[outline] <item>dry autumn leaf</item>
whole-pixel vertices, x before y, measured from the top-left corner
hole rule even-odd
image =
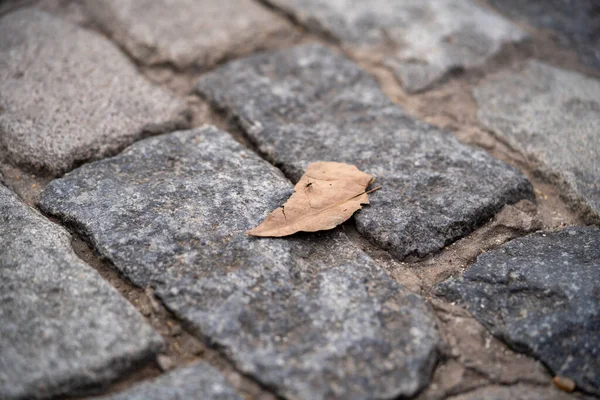
[[[264,237],[278,237],[290,235],[297,232],[312,232],[331,229],[344,222],[365,204],[369,204],[367,186],[375,179],[370,175],[363,172],[353,165],[335,162],[315,162],[309,164],[306,171],[294,188],[294,193],[284,205],[271,212],[263,222],[255,228],[246,232],[250,235]]]

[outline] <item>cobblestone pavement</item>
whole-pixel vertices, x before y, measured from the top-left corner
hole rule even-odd
[[[0,399],[262,399],[416,399],[421,400],[600,399],[600,7],[591,0],[568,1],[462,0],[201,0],[32,0],[0,2]],[[287,198],[309,162],[321,160],[349,162],[375,177],[382,187],[353,219],[331,231],[273,239],[255,239],[244,234]]]

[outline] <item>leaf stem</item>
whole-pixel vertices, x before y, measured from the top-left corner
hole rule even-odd
[[[377,187],[365,192],[365,194],[369,194],[382,188],[382,186],[379,186]]]

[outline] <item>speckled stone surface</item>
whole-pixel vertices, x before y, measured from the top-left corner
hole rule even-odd
[[[170,64],[179,69],[189,68],[206,69],[223,60],[250,53],[257,50],[279,45],[290,41],[295,35],[292,25],[254,0],[161,0],[87,0],[86,7],[88,16],[116,41],[124,47],[129,54],[141,63],[152,65]]]
[[[541,400],[545,399],[560,400],[572,400],[577,397],[561,391],[557,388],[549,387],[531,386],[522,384],[518,384],[513,386],[489,386],[464,393],[459,395],[448,397],[447,400]]]
[[[286,174],[297,180],[310,161],[341,161],[353,164],[376,178],[375,185],[383,185],[382,189],[370,195],[371,205],[356,214],[357,227],[363,236],[400,258],[410,255],[426,255],[467,234],[489,218],[505,204],[532,197],[531,186],[524,176],[514,169],[482,152],[461,144],[451,135],[412,119],[386,97],[374,80],[351,61],[319,45],[306,45],[283,51],[267,53],[232,62],[204,76],[197,87],[200,94],[238,119],[242,128],[265,156],[282,167]]]
[[[371,59],[380,57],[384,64],[393,69],[407,91],[417,91],[426,89],[439,80],[449,71],[482,65],[500,50],[505,43],[515,43],[525,39],[526,34],[510,21],[470,0],[384,0],[366,1],[344,0],[266,0],[272,4],[288,13],[311,29],[325,32],[339,40],[344,47],[359,53],[369,53]]]
[[[32,170],[58,175],[89,159],[96,159],[115,152],[141,137],[186,126],[185,105],[163,90],[149,84],[136,70],[119,49],[102,36],[37,10],[23,9],[3,16],[0,20],[0,122],[0,159]]]
[[[512,18],[523,20],[537,27],[554,32],[562,46],[573,48],[578,52],[582,60],[588,66],[600,69],[600,3],[596,0],[530,0],[526,1],[518,0],[486,0],[492,5]]]
[[[105,384],[131,368],[135,363],[153,356],[161,348],[162,340],[135,309],[95,271],[76,256],[70,245],[70,236],[62,229],[19,201],[10,190],[0,184],[0,398],[4,400],[46,398],[75,392],[88,386]]]
[[[204,362],[199,362],[194,364],[176,369],[150,381],[141,383],[123,392],[110,396],[95,399],[97,400],[201,400],[242,400],[242,399],[219,372],[208,364]]]
[[[600,304],[597,297],[600,292],[600,227],[571,227],[558,231],[536,233],[510,242],[500,248],[481,255],[473,266],[460,279],[451,279],[439,285],[436,291],[447,298],[465,303],[470,311],[495,335],[509,343],[514,349],[532,354],[550,368],[555,375],[570,377],[576,381],[578,387],[590,392],[600,393],[600,349],[597,344],[600,333]]]
[[[202,129],[179,132],[138,142],[117,157],[86,165],[51,183],[43,194],[42,207],[62,220],[76,224],[89,238],[99,252],[110,259],[120,271],[137,285],[152,285],[164,304],[193,329],[224,349],[239,369],[286,397],[297,399],[350,399],[387,398],[411,395],[427,384],[435,362],[439,338],[430,309],[419,296],[412,294],[390,278],[364,253],[356,248],[341,231],[336,231],[278,239],[257,239],[245,234],[290,195],[292,186],[279,171],[234,141],[227,133],[208,127]]]
[[[552,180],[570,189],[562,194],[571,203],[579,207],[591,219],[600,220],[600,81],[572,72],[556,68],[540,62],[530,61],[521,72],[507,71],[491,78],[473,91],[479,108],[478,117],[485,126],[508,139],[512,146],[528,154],[540,162],[540,170]]]

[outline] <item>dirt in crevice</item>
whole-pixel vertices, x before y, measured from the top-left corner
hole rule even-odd
[[[277,15],[286,20],[297,29],[300,34],[304,36],[304,40],[308,39],[320,41],[338,47],[341,45],[340,41],[332,34],[323,27],[315,20],[311,21],[312,26],[307,26],[292,13],[282,9],[279,5],[275,4],[270,0],[253,0],[258,4],[266,8],[272,13]]]
[[[149,56],[143,59],[136,57],[117,39],[108,31],[101,26],[86,12],[84,4],[80,1],[68,0],[31,0],[40,9],[95,32],[101,35],[115,45],[146,79],[178,96],[183,97],[190,94],[199,78],[204,74],[218,68],[230,61],[247,57],[260,52],[285,48],[294,46],[303,42],[307,34],[295,24],[290,24],[289,37],[282,38],[279,33],[263,38],[262,42],[255,47],[250,48],[246,46],[234,43],[229,50],[218,59],[205,66],[193,64],[186,66],[181,66],[169,61],[158,63],[152,63],[148,61]],[[257,5],[272,12],[272,8],[262,1],[255,1]],[[282,17],[278,12],[274,14],[289,24],[288,18]]]
[[[44,188],[51,182],[53,178],[48,176],[39,176],[23,170],[14,166],[0,162],[0,182],[13,190],[23,202],[33,207],[37,204]]]
[[[485,224],[468,235],[447,246],[440,251],[425,257],[406,260],[398,260],[389,253],[366,240],[357,230],[353,221],[344,224],[343,229],[353,242],[381,265],[393,278],[413,292],[426,296],[431,296],[433,287],[447,278],[463,273],[476,259],[479,254],[494,249],[511,240],[539,230],[550,230],[576,224],[570,217],[558,213],[551,218],[543,215],[539,206],[528,200],[523,200],[515,204],[505,206]]]
[[[215,348],[191,333],[187,327],[174,317],[155,296],[151,288],[143,289],[135,286],[117,272],[108,261],[104,260],[84,241],[78,237],[76,233],[72,232],[72,247],[76,254],[86,263],[91,266],[144,316],[149,324],[162,336],[165,346],[162,352],[153,361],[130,372],[108,386],[104,388],[95,388],[93,396],[77,397],[70,397],[74,399],[91,399],[97,396],[113,394],[127,389],[137,384],[155,378],[168,371],[199,361],[205,361],[221,372],[226,379],[238,392],[245,400],[277,400],[277,396],[271,393],[251,379],[240,373],[234,368],[232,363]]]
[[[504,343],[496,338],[465,309],[436,298],[427,298],[437,317],[438,329],[443,341],[440,360],[429,385],[417,396],[415,400],[439,400],[470,392],[479,388],[495,386],[515,386],[548,389],[549,393],[555,392],[564,395],[552,382],[552,373],[540,362],[529,356],[512,350]],[[574,399],[591,398],[580,391],[569,394]]]
[[[212,125],[229,134],[239,143],[258,155],[262,157],[262,154],[243,131],[236,120],[224,110],[218,109],[202,98],[196,95],[191,95],[186,98],[189,106],[192,111],[192,128],[199,127],[205,125]]]
[[[299,34],[295,32],[295,36],[286,43],[275,43],[259,47],[251,51],[239,50],[239,54],[235,54],[235,50],[230,54],[225,56],[213,65],[201,68],[194,66],[187,67],[182,69],[170,63],[156,64],[148,65],[134,58],[127,53],[125,53],[131,61],[135,63],[140,73],[152,83],[165,89],[177,96],[188,96],[193,92],[195,87],[201,76],[214,70],[233,60],[244,58],[266,51],[273,51],[297,45],[303,42],[303,37]],[[112,42],[112,38],[106,33],[102,34]]]

